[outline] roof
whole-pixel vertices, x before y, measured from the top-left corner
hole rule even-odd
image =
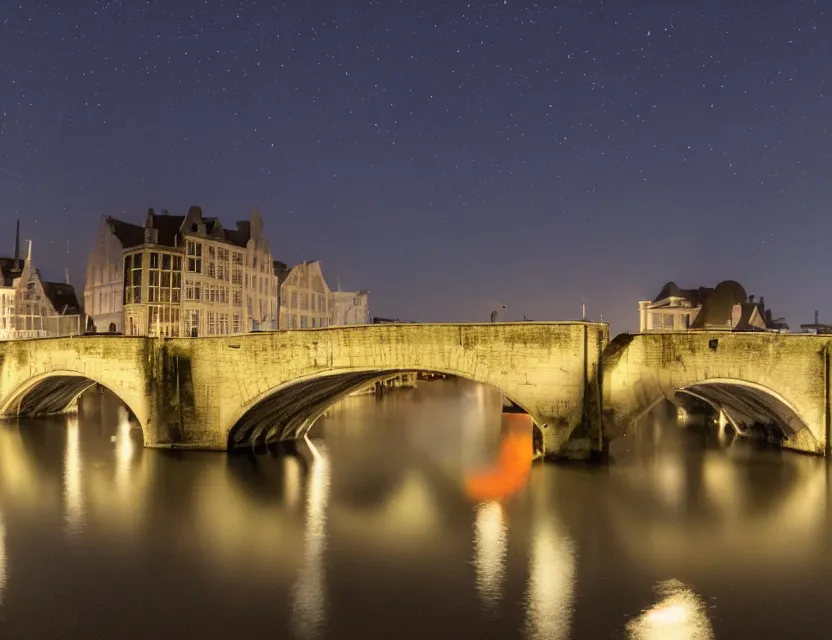
[[[706,287],[700,287],[697,289],[681,289],[672,281],[665,284],[653,302],[657,302],[666,298],[673,297],[682,298],[687,300],[694,306],[701,306],[707,298],[713,293],[714,289]]]
[[[286,263],[279,261],[273,261],[273,265],[274,273],[278,278],[278,282],[282,284],[284,282],[291,270]]]
[[[735,281],[727,280],[718,284],[711,294],[704,301],[700,310],[690,328],[700,329],[710,327],[721,327],[730,326],[734,306],[748,302],[748,297],[743,287]],[[750,310],[747,318],[745,308],[742,314],[746,321],[750,318]],[[755,307],[754,303],[748,303]]]
[[[64,315],[76,315],[81,313],[80,306],[73,286],[68,284],[62,283],[47,282],[43,281],[41,284],[45,295],[50,301],[57,313]]]
[[[0,286],[8,287],[12,285],[14,278],[20,277],[24,263],[24,260],[17,260],[14,258],[0,257]]]

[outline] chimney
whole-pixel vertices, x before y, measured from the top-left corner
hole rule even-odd
[[[153,228],[154,224],[154,216],[155,212],[153,208],[149,208],[146,215],[145,224],[144,223],[145,228]]]
[[[815,310],[814,315],[814,324],[817,325],[819,324],[819,311],[817,310]]]
[[[762,296],[761,295],[759,303],[760,307],[764,308],[764,297]]]
[[[65,281],[67,285],[70,285],[71,284],[70,279],[70,273],[69,268],[65,268]]]
[[[753,294],[748,296],[748,301],[752,303],[754,303],[754,299],[755,297]]]

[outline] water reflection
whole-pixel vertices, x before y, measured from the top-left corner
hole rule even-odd
[[[296,632],[301,638],[313,638],[321,635],[325,622],[325,572],[323,562],[323,557],[326,545],[326,515],[330,484],[330,468],[326,450],[322,444],[315,445],[305,437],[306,450],[311,461],[308,469],[303,561],[294,590],[293,621]]]
[[[724,450],[688,430],[657,423],[633,433],[629,457],[619,454],[610,468],[530,465],[529,431],[518,418],[499,415],[500,398],[447,381],[380,398],[352,398],[318,425],[322,439],[292,455],[232,456],[142,449],[140,434],[112,408],[49,421],[24,421],[0,427],[0,637],[61,637],[57,629],[88,637],[189,636],[197,625],[219,638],[255,637],[352,638],[605,638],[618,631],[633,638],[794,637],[782,610],[821,609],[832,595],[828,574],[832,563],[829,474],[824,460],[750,448],[740,442]],[[709,620],[705,601],[720,603],[720,616]],[[825,637],[824,632],[801,626],[801,637]],[[141,594],[142,600],[112,597],[128,589]],[[661,581],[675,575],[697,589]],[[79,543],[95,553],[77,553]]]
[[[6,568],[7,563],[6,544],[6,536],[3,512],[0,509],[0,607],[3,606],[4,597],[6,586],[7,577],[6,576],[7,569]]]
[[[493,609],[499,601],[502,595],[503,584],[505,579],[505,568],[507,548],[507,529],[503,507],[499,502],[493,501],[477,505],[475,519],[475,562],[478,592],[486,609]]]
[[[63,479],[64,483],[64,500],[66,531],[70,535],[77,535],[82,533],[84,522],[84,507],[83,484],[82,478],[83,470],[80,448],[79,420],[77,415],[71,415],[67,417],[66,434],[66,449]]]
[[[711,623],[708,617],[705,602],[700,596],[677,580],[669,580],[658,585],[657,592],[661,600],[627,625],[628,637],[634,640],[712,640],[714,635]]]
[[[135,445],[131,436],[131,426],[127,412],[123,407],[119,407],[118,417],[119,421],[117,434],[115,437],[115,457],[116,463],[115,478],[116,488],[119,495],[122,499],[127,499],[131,480],[132,464],[135,449]]]
[[[574,543],[551,514],[540,512],[535,515],[532,531],[531,550],[529,564],[529,576],[526,601],[528,637],[537,640],[557,640],[571,637],[571,625],[576,575],[576,558]]]

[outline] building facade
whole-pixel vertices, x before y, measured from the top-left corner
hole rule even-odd
[[[276,330],[278,322],[278,283],[272,267],[272,260],[259,212],[255,208],[250,220],[237,223],[235,229],[225,229],[217,218],[204,216],[200,207],[192,206],[185,215],[157,214],[150,209],[142,226],[106,218],[88,270],[89,299],[97,305],[99,293],[105,295],[118,291],[121,304],[121,321],[109,318],[116,306],[95,306],[96,316],[109,327],[113,321],[127,335],[170,336],[200,336],[225,335],[256,330]],[[117,272],[112,267],[112,256],[121,248]]]
[[[100,333],[124,333],[123,294],[123,252],[125,247],[121,242],[132,235],[134,240],[138,238],[139,229],[134,225],[129,225],[106,215],[101,220],[95,242],[89,256],[85,275],[84,300],[84,310],[87,317],[86,331]]]
[[[371,324],[368,300],[369,296],[369,292],[365,291],[347,292],[341,290],[333,292],[333,312],[331,324],[340,326],[343,325],[354,325]]]
[[[278,275],[282,272],[286,274],[280,285],[280,329],[301,329],[326,327],[331,324],[334,310],[334,301],[333,294],[323,277],[321,262],[316,260],[302,263],[287,270],[282,263],[275,263],[274,270]]]

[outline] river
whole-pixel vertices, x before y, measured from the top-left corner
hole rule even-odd
[[[720,443],[656,414],[615,445],[610,466],[529,464],[530,436],[527,416],[500,413],[500,396],[473,383],[452,380],[427,383],[380,398],[352,397],[332,409],[294,454],[234,455],[146,450],[123,409],[109,396],[85,395],[78,415],[0,424],[0,638],[478,638],[828,638],[827,610],[832,598],[832,531],[830,476],[825,460],[734,443]]]

